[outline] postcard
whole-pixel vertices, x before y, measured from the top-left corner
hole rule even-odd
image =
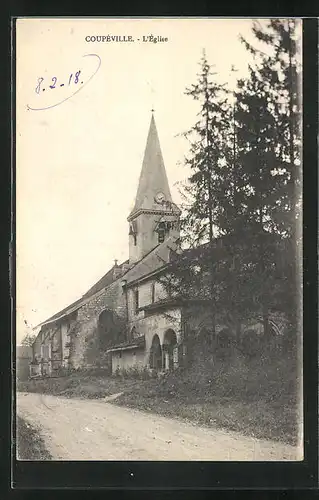
[[[302,21],[297,19],[145,18],[17,18],[16,26],[16,354],[17,460],[22,461],[284,461],[303,461],[302,326],[301,278],[302,274],[301,116],[302,112]]]

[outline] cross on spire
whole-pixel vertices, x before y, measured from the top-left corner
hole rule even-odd
[[[150,95],[151,99],[152,107],[151,111],[153,114],[155,110],[154,107],[154,97],[155,91],[153,85],[148,80],[147,83],[150,89],[151,97]]]

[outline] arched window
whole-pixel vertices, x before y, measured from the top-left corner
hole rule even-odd
[[[134,302],[135,310],[135,314],[137,314],[139,309],[139,292],[137,288],[134,292]]]
[[[158,235],[158,243],[160,243],[164,242],[165,238],[165,224],[164,222],[160,222],[158,226],[158,231],[157,229]]]
[[[137,244],[137,226],[136,221],[132,221],[129,226],[129,235],[132,235],[133,239],[134,246],[138,245]]]
[[[162,370],[162,351],[160,342],[159,338],[157,334],[155,334],[152,340],[152,343],[150,351],[150,358],[149,360],[150,368],[155,370],[158,371]]]
[[[164,358],[164,366],[166,370],[172,370],[178,366],[178,350],[176,333],[171,328],[165,332],[163,344]]]
[[[137,336],[136,328],[134,326],[131,330],[130,335],[130,339],[129,339],[130,341],[134,340]]]
[[[152,282],[151,287],[151,302],[154,303],[155,301],[155,282]]]

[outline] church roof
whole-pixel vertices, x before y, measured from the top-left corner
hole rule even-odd
[[[134,207],[129,217],[130,217],[136,212],[141,209],[154,210],[160,210],[161,206],[155,202],[155,196],[159,193],[163,193],[168,204],[172,204],[172,199],[162,154],[157,130],[155,122],[154,115],[152,115],[147,140],[137,193]]]
[[[129,217],[129,219],[140,210],[149,210],[161,212],[166,211],[171,212],[180,212],[179,208],[173,203],[170,191],[154,117],[153,113],[152,115],[147,140],[137,193],[134,207]],[[153,249],[130,268],[122,273],[121,277],[129,283],[140,279],[144,276],[153,272],[160,268],[170,260],[170,251],[176,249],[176,245],[172,238],[168,239]],[[97,294],[106,288],[120,276],[115,273],[115,267],[121,268],[122,266],[130,264],[128,260],[118,266],[114,266],[95,284],[81,297],[77,300],[35,327],[37,328],[56,321],[74,312],[81,307],[84,303],[88,302],[93,295]],[[163,204],[156,203],[155,198],[158,193],[162,193],[165,199]]]
[[[90,297],[101,290],[105,288],[109,285],[114,281],[115,281],[114,275],[114,271],[116,266],[113,266],[103,277],[84,294],[82,298],[86,298]],[[127,259],[126,261],[118,265],[117,267],[120,268],[129,262]]]
[[[123,273],[118,277],[114,276],[115,265],[94,285],[79,299],[72,303],[37,326],[37,328],[56,321],[74,312],[90,300],[95,295],[104,290],[112,283],[118,279],[126,280],[127,284],[134,282],[164,266],[170,259],[170,252],[177,250],[176,240],[171,237],[153,249],[132,267]],[[116,267],[120,268],[128,263],[128,259],[124,262]]]
[[[143,348],[144,350],[145,346],[145,335],[138,337],[129,342],[125,342],[111,346],[107,351],[107,353],[118,351],[134,349]]]
[[[43,322],[36,326],[33,330],[40,327],[45,325],[45,324],[53,322],[65,316],[74,312],[87,302],[92,296],[103,290],[115,280],[114,275],[114,271],[116,266],[112,266],[110,270],[82,296],[74,302],[70,304],[66,307]],[[128,263],[128,259],[121,264],[116,267],[120,267],[119,268]]]
[[[170,262],[171,258],[171,252],[178,252],[178,247],[177,243],[176,238],[170,237],[162,243],[158,245],[154,248],[131,268],[122,278],[123,280],[125,279],[128,285],[141,279],[148,275],[152,274]]]

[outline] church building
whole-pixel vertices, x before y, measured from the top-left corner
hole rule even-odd
[[[31,376],[49,376],[62,371],[95,367],[103,367],[114,373],[125,370],[153,370],[157,372],[168,371],[187,365],[197,338],[209,337],[212,325],[217,340],[236,330],[223,315],[213,314],[206,300],[189,297],[185,300],[169,286],[170,264],[181,262],[182,267],[190,265],[190,261],[181,259],[185,254],[180,247],[180,210],[172,199],[155,121],[152,114],[134,208],[128,216],[128,259],[121,263],[115,262],[112,268],[78,300],[37,326],[38,333],[32,348]],[[269,322],[276,335],[281,335],[286,327],[285,315],[277,311],[269,317]],[[242,325],[242,331],[250,335],[261,335],[263,329],[262,318],[256,317]],[[216,246],[223,246],[223,239],[216,239]]]
[[[39,332],[33,346],[33,361],[30,367],[32,375],[50,375],[62,369],[75,369],[108,364],[113,372],[134,367],[139,369],[170,370],[182,363],[186,353],[183,341],[185,333],[185,324],[183,307],[176,298],[171,297],[160,278],[173,256],[179,253],[179,229],[180,209],[173,202],[164,163],[154,116],[152,114],[134,208],[128,216],[128,241],[129,259],[119,264],[116,260],[113,267],[86,293],[79,299],[38,326]]]

